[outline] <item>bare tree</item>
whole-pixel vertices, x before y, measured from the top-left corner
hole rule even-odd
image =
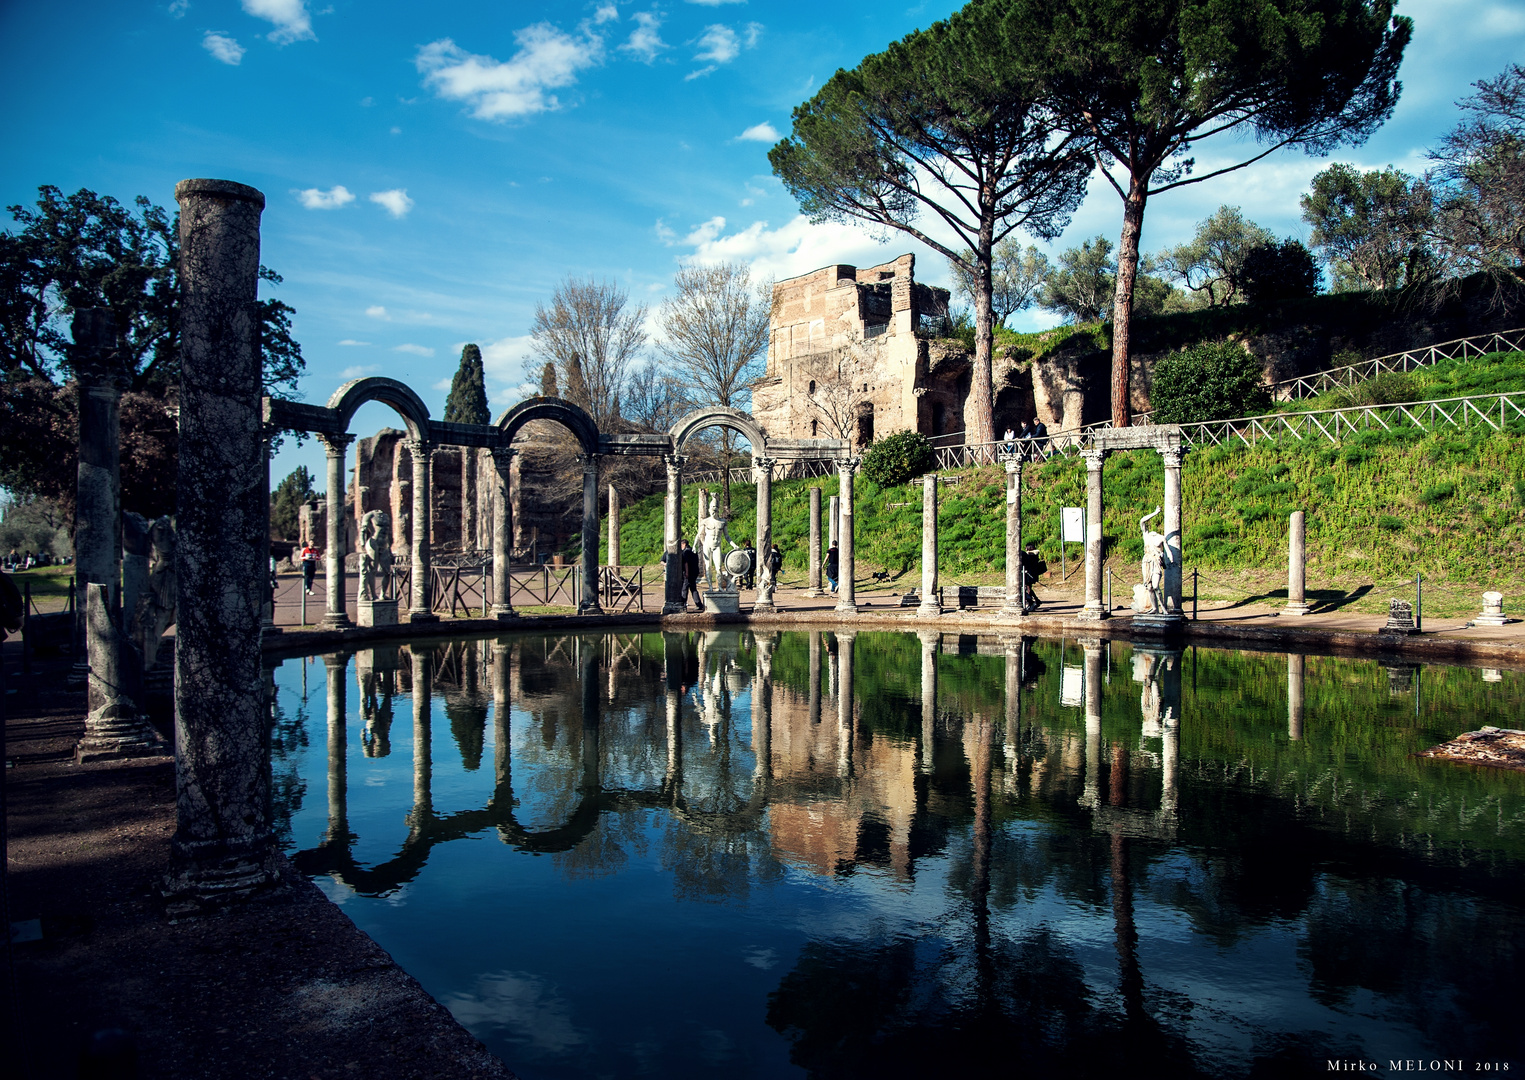
[[[661,305],[660,322],[665,339],[658,347],[674,367],[673,376],[690,383],[694,403],[741,410],[749,408],[752,387],[762,374],[762,360],[767,347],[772,298],[772,280],[753,285],[747,266],[730,262],[707,266],[691,264],[680,268],[674,280],[674,294]],[[734,454],[734,432],[723,428],[720,434],[725,511],[730,512],[729,472]]]
[[[647,341],[643,327],[647,307],[639,303],[627,309],[628,293],[614,284],[570,276],[554,289],[549,307],[537,304],[532,326],[532,335],[537,355],[553,364],[565,398],[587,410],[601,430],[615,417],[619,396],[631,363]]]
[[[807,401],[810,410],[818,416],[827,430],[826,435],[844,440],[851,445],[858,445],[859,420],[868,402],[868,386],[872,380],[874,361],[870,346],[857,344],[842,346],[808,356],[800,360],[800,370],[810,380]]]
[[[660,364],[653,360],[632,369],[627,380],[623,411],[625,419],[650,432],[665,433],[693,406],[690,396],[690,386],[666,364]]]

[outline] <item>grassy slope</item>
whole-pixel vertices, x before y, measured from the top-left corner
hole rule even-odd
[[[1432,436],[1413,430],[1361,433],[1338,446],[1310,446],[1292,439],[1245,448],[1218,447],[1189,455],[1183,476],[1185,562],[1202,571],[1204,596],[1244,595],[1284,586],[1287,516],[1295,508],[1308,513],[1309,588],[1333,587],[1345,592],[1367,585],[1396,588],[1420,571],[1441,593],[1427,593],[1427,608],[1439,615],[1446,585],[1457,590],[1457,611],[1476,610],[1476,593],[1489,586],[1517,596],[1525,588],[1525,423],[1502,434],[1480,427]],[[950,475],[958,482],[940,490],[940,564],[945,581],[997,581],[1004,572],[1004,492],[1000,470],[982,467]],[[861,574],[867,566],[914,574],[920,559],[920,487],[908,485],[883,490],[861,476],[857,480],[857,543]],[[1104,503],[1110,562],[1120,582],[1132,581],[1142,548],[1137,521],[1163,499],[1163,473],[1153,451],[1114,454],[1106,466]],[[1028,466],[1024,472],[1024,533],[1057,569],[1059,507],[1084,505],[1084,466],[1078,459]],[[1525,354],[1515,353],[1441,366],[1415,376],[1425,398],[1525,387]],[[808,540],[808,486],[819,483],[829,498],[837,481],[822,479],[774,484],[775,535],[786,556],[786,577],[804,571]],[[622,562],[655,564],[661,551],[661,495],[627,506],[622,513]],[[740,543],[755,529],[755,488],[735,485],[731,534]],[[696,491],[688,485],[684,502],[685,535],[693,532]],[[1353,608],[1375,610],[1387,600],[1384,592]],[[1072,567],[1081,547],[1068,546]]]

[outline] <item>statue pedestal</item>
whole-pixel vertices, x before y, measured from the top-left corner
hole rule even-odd
[[[358,626],[363,627],[398,626],[398,599],[388,600],[357,600]]]
[[[740,612],[739,599],[739,592],[735,590],[713,590],[702,593],[705,612],[716,614],[736,614]]]
[[[1135,614],[1132,619],[1132,625],[1136,630],[1164,634],[1178,631],[1184,626],[1185,620],[1184,616],[1177,614],[1155,613]]]

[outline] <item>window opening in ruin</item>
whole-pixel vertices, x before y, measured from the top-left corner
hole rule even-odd
[[[857,411],[857,444],[860,448],[867,446],[873,442],[874,421],[873,417],[874,409],[872,403],[864,402],[859,404]]]
[[[811,427],[810,432],[812,438],[818,437],[818,433],[819,421],[813,419],[811,422]]]
[[[944,434],[945,426],[945,407],[943,403],[939,402],[934,402],[932,406],[932,435],[940,435]]]
[[[810,395],[814,395],[816,388],[816,380],[810,380],[808,388],[808,392]]]

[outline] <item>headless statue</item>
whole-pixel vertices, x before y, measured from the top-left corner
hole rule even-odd
[[[710,590],[728,590],[731,585],[730,575],[724,566],[721,544],[722,540],[730,544],[730,551],[738,547],[729,535],[726,520],[711,513],[699,521],[694,546],[700,553],[703,564],[703,571]]]

